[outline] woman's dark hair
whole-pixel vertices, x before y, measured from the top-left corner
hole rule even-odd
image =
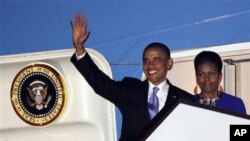
[[[222,61],[220,56],[216,52],[210,51],[203,51],[201,52],[196,56],[194,62],[195,70],[197,73],[198,66],[203,63],[207,62],[211,63],[215,65],[219,73],[222,71]]]
[[[169,48],[165,45],[161,43],[157,42],[152,42],[154,43],[149,43],[151,44],[147,45],[143,52],[143,56],[142,60],[144,58],[146,51],[152,48],[159,48],[161,51],[162,49],[162,51],[164,54],[166,58],[166,59],[170,59],[171,57]]]

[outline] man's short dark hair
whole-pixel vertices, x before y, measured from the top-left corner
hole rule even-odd
[[[166,58],[166,59],[170,59],[171,57],[169,48],[164,44],[162,43],[156,42],[152,42],[154,43],[149,43],[151,44],[147,45],[143,52],[143,59],[145,55],[145,54],[148,49],[155,48],[159,48],[161,51],[162,49],[162,51],[164,54]]]

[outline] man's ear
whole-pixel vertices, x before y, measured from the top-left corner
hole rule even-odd
[[[218,83],[221,83],[223,75],[222,71],[219,75],[220,82]]]
[[[167,60],[167,69],[170,70],[172,69],[173,65],[173,59],[171,58]]]

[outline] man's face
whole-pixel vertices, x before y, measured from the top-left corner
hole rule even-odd
[[[172,61],[172,59],[168,59],[164,54],[159,48],[150,48],[145,52],[143,60],[143,69],[144,73],[149,81],[153,83],[155,85],[157,85],[166,80],[167,71],[171,69],[173,64]]]

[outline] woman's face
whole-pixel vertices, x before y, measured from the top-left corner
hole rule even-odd
[[[201,64],[200,64],[197,69],[196,76],[196,80],[198,85],[199,85],[202,94],[210,94],[214,95],[218,93],[218,88],[220,84],[222,76],[222,73],[217,71],[219,70],[218,69],[215,64],[209,62],[205,62]]]
[[[155,85],[157,85],[166,80],[167,71],[171,69],[173,64],[172,59],[167,59],[159,48],[152,48],[150,49],[149,49],[145,52],[143,60],[143,69],[144,73],[149,81],[153,83]]]

